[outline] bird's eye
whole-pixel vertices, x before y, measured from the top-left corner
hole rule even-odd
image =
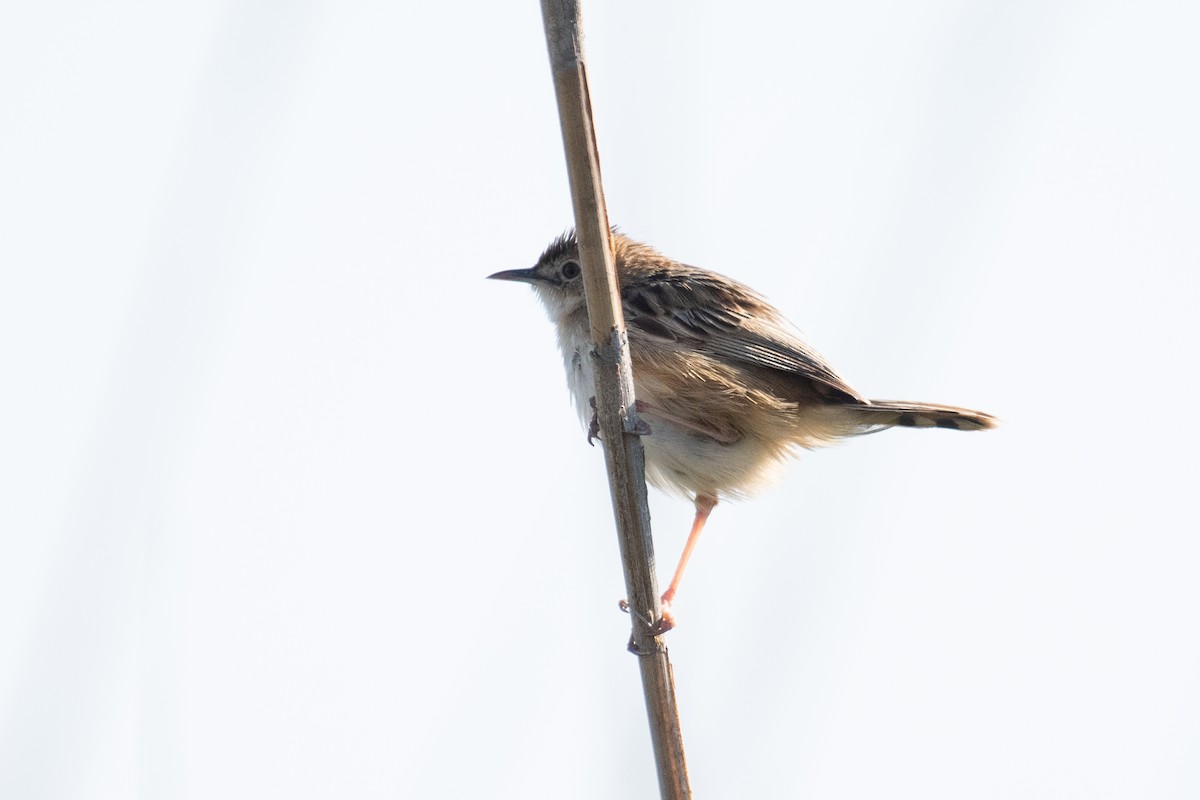
[[[565,261],[560,268],[560,273],[564,279],[570,280],[576,278],[582,273],[579,265],[576,261]]]

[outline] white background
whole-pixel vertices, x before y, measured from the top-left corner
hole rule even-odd
[[[527,266],[572,219],[538,5],[523,3],[199,2],[11,3],[0,31],[0,798],[652,797],[656,793],[636,668],[616,602],[624,593],[599,449],[587,448],[569,403],[549,324],[525,287],[482,280],[494,270]],[[1192,798],[1200,796],[1200,601],[1195,409],[1200,250],[1200,15],[1189,2],[962,2],[827,4],[589,3],[588,51],[611,216],[627,232],[678,259],[733,275],[769,295],[864,394],[976,406],[1005,419],[994,434],[895,431],[805,456],[761,499],[716,510],[676,607],[681,626],[670,635],[693,785],[702,798]],[[655,494],[652,503],[663,579],[685,538],[691,504]]]

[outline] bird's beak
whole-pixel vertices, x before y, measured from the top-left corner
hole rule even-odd
[[[541,280],[538,275],[535,268],[529,268],[527,269],[517,269],[498,272],[488,276],[489,279],[535,283]]]

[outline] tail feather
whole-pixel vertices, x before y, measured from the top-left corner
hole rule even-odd
[[[941,428],[964,431],[985,430],[997,427],[998,421],[994,416],[975,410],[937,404],[884,400],[873,400],[868,403],[847,405],[842,408],[856,412],[857,420],[864,428],[860,433],[868,433],[894,426],[921,428]]]

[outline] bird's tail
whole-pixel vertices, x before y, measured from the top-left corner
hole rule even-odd
[[[860,433],[868,433],[896,426],[920,428],[941,428],[964,431],[984,430],[996,427],[998,422],[997,418],[983,412],[962,408],[937,404],[884,400],[873,400],[868,403],[847,405],[840,408],[851,412],[856,423],[862,426]]]

